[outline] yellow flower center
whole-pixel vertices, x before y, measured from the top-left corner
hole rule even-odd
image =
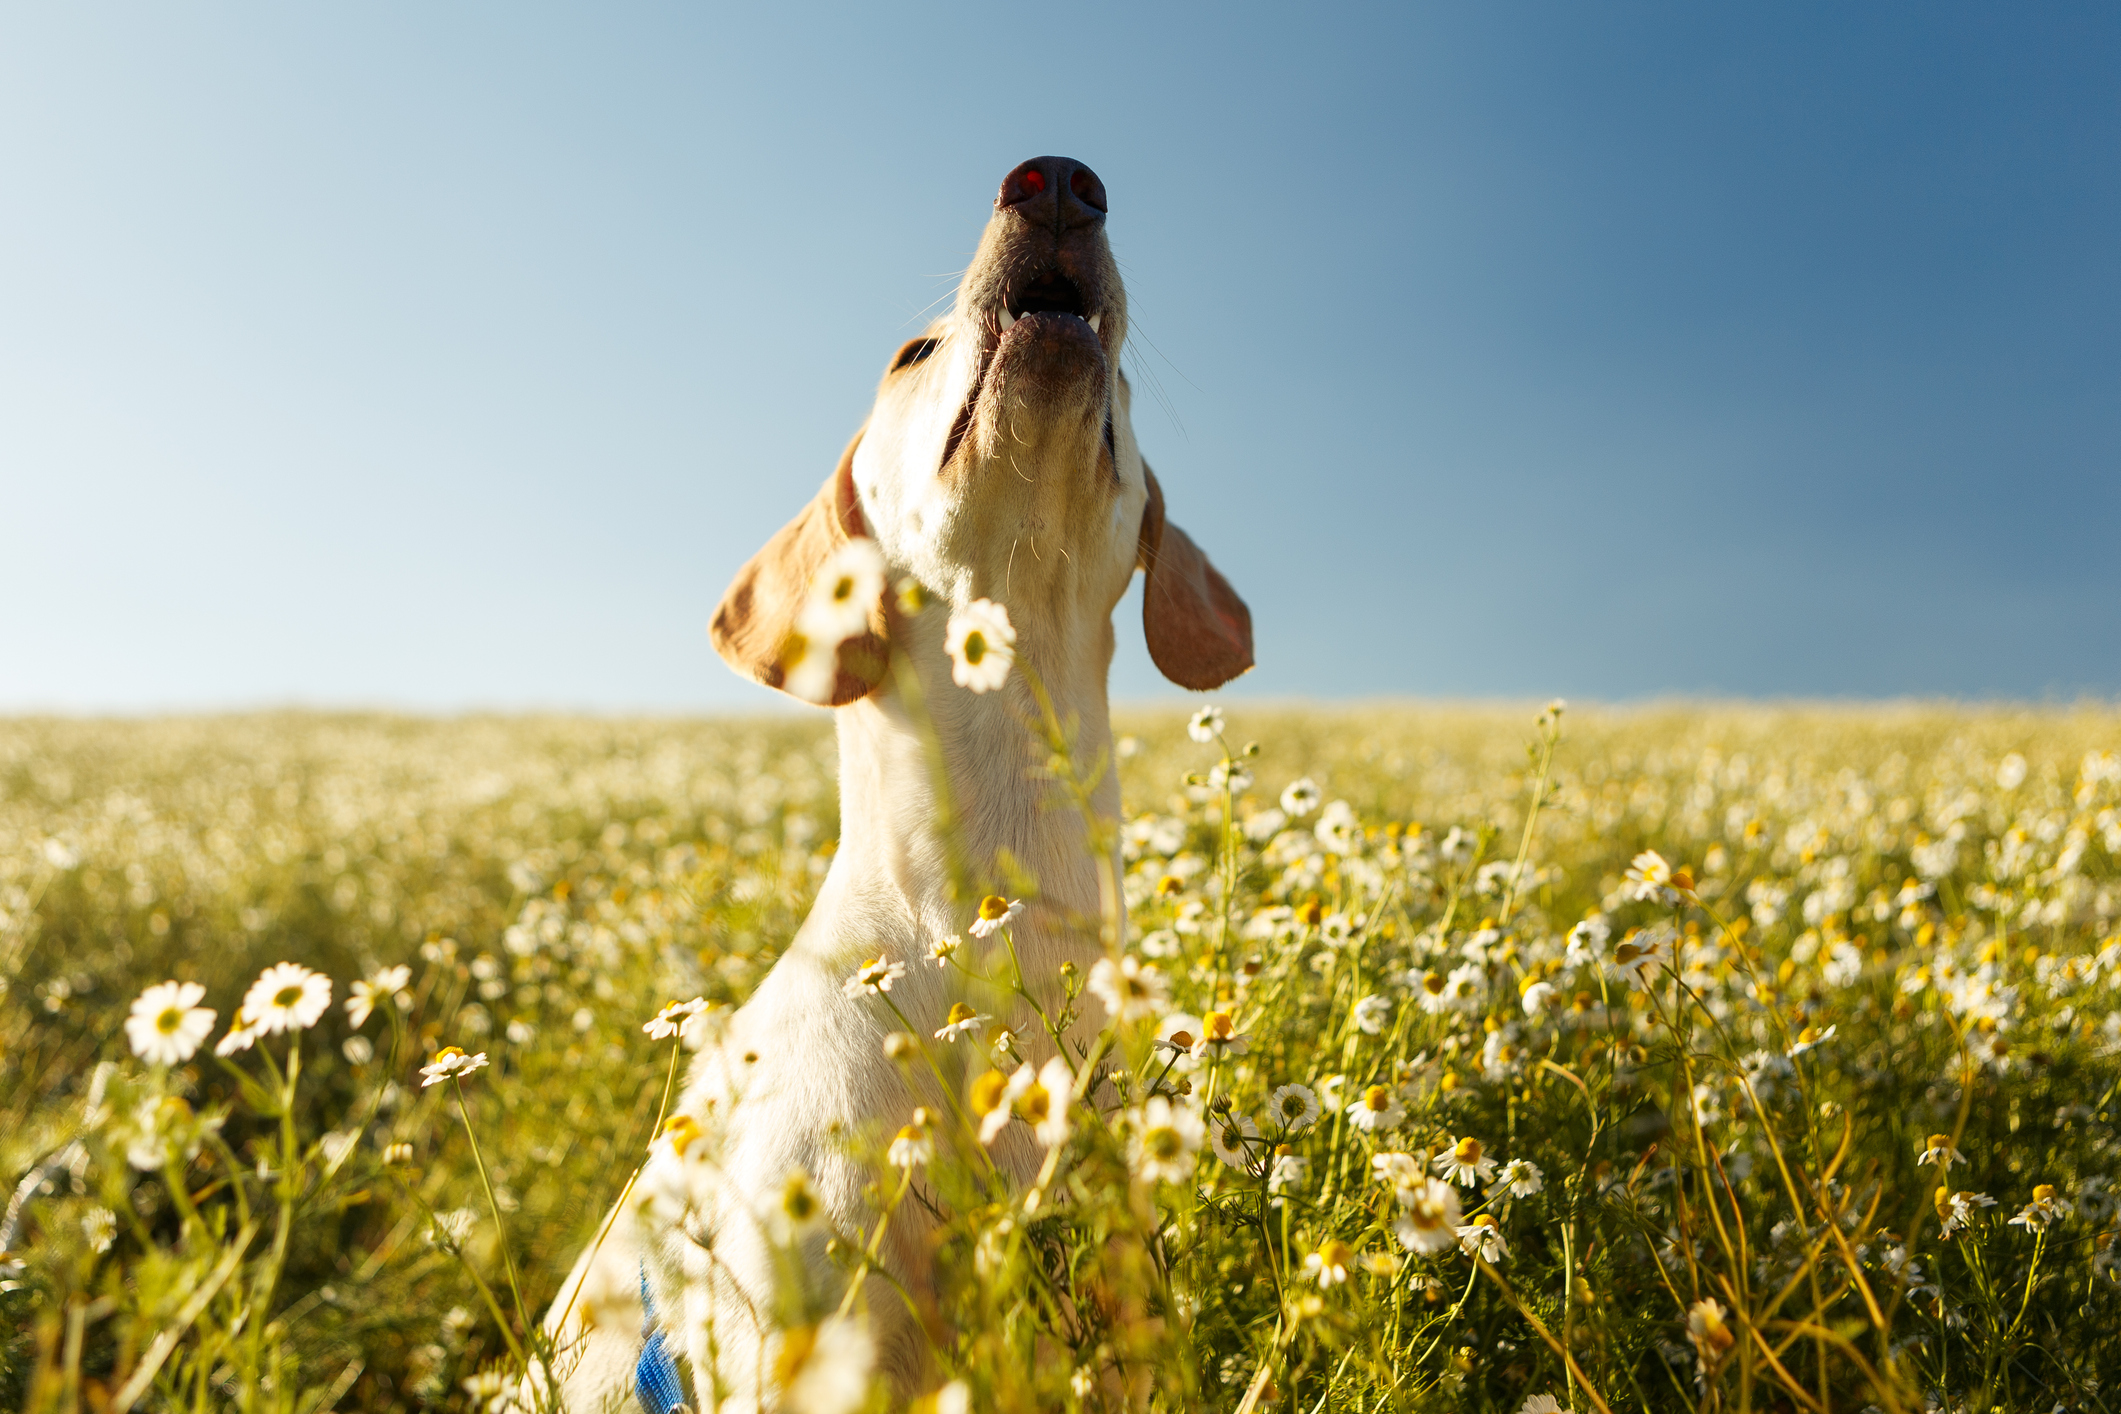
[[[1948,1150],[1951,1143],[1950,1136],[1943,1134],[1933,1134],[1928,1137],[1927,1148],[1935,1150]]]
[[[964,658],[969,665],[978,666],[986,655],[987,645],[983,634],[978,631],[973,631],[965,638],[962,649]]]
[[[951,1025],[957,1025],[972,1019],[978,1014],[973,1009],[963,1002],[952,1003],[946,1022]]]
[[[979,908],[979,915],[982,920],[991,922],[999,920],[1006,916],[1008,909],[1008,902],[999,896],[990,895],[983,899]]]
[[[282,1009],[292,1007],[303,996],[303,988],[299,985],[289,985],[279,990],[273,997],[273,1005]]]
[[[1387,1111],[1391,1104],[1391,1095],[1387,1088],[1381,1085],[1372,1085],[1364,1092],[1363,1103],[1369,1110],[1379,1113]]]
[[[1351,1248],[1345,1243],[1338,1240],[1332,1240],[1323,1245],[1317,1252],[1322,1265],[1328,1268],[1344,1268],[1352,1261],[1354,1255]]]
[[[434,1057],[433,1063],[438,1065],[464,1058],[465,1052],[454,1046],[448,1046],[437,1052]]]
[[[1227,1042],[1235,1036],[1235,1027],[1232,1018],[1225,1012],[1216,1011],[1209,1013],[1204,1022],[1205,1039],[1211,1042]]]
[[[1459,1163],[1467,1165],[1476,1165],[1482,1160],[1483,1146],[1476,1138],[1468,1137],[1459,1141],[1454,1150],[1454,1156]]]
[[[180,1027],[183,1019],[183,1013],[179,1008],[172,1006],[162,1011],[156,1018],[156,1029],[164,1035],[174,1035]]]
[[[670,1140],[673,1150],[681,1157],[685,1155],[691,1143],[701,1137],[701,1131],[697,1123],[689,1115],[677,1115],[667,1120],[663,1129],[664,1135]]]
[[[1158,1160],[1167,1161],[1179,1156],[1183,1149],[1183,1141],[1177,1130],[1169,1126],[1160,1126],[1149,1129],[1143,1136],[1144,1149]]]
[[[1425,973],[1422,979],[1422,987],[1431,995],[1441,995],[1446,986],[1446,978],[1433,970]]]
[[[990,1070],[979,1077],[973,1084],[970,1094],[970,1103],[975,1114],[982,1117],[992,1112],[999,1104],[1007,1083],[1006,1078],[999,1071]]]
[[[854,591],[855,585],[853,577],[849,575],[842,575],[834,582],[831,592],[831,598],[836,602],[844,602],[850,599]]]
[[[2035,1203],[2040,1204],[2052,1203],[2055,1199],[2057,1190],[2054,1185],[2042,1184],[2034,1187],[2032,1196]]]
[[[1196,1040],[1190,1032],[1182,1029],[1174,1032],[1170,1038],[1170,1043],[1177,1048],[1189,1050]]]

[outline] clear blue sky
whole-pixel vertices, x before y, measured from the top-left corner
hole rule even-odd
[[[689,709],[763,704],[712,656],[703,627],[731,571],[810,494],[863,414],[882,365],[968,258],[1005,170],[1039,152],[1080,157],[1104,177],[1135,316],[1137,427],[1174,510],[1252,602],[1262,667],[1228,696],[2121,693],[2121,9],[2106,5],[1570,5],[1268,6],[42,5],[0,12],[0,708],[139,709],[280,703]],[[1157,694],[1131,608],[1123,608],[1118,695]]]

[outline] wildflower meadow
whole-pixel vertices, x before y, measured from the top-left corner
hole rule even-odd
[[[829,1291],[792,1284],[776,1312],[781,1407],[820,1414],[904,1406],[872,1369],[863,1305],[905,1299],[874,1260],[895,1212],[918,1203],[933,1217],[940,1288],[917,1306],[933,1365],[918,1409],[1227,1411],[2112,1410],[2120,1370],[2121,716],[2109,709],[1568,707],[1122,713],[1114,760],[1070,760],[1061,723],[1048,770],[1075,780],[1119,773],[1118,894],[1102,960],[1064,981],[1053,1013],[1012,973],[1011,920],[1038,880],[964,898],[963,931],[850,973],[899,1064],[953,1077],[945,1109],[844,1139],[873,1166],[875,1227],[828,1234],[842,1279]],[[824,714],[747,722],[294,715],[0,725],[0,1410],[534,1410],[571,1352],[538,1324],[565,1274],[620,1202],[684,1201],[672,1174],[711,1157],[713,1137],[670,1111],[685,1061],[785,948],[834,856],[837,752]],[[966,998],[941,1015],[896,1015],[893,980],[933,966],[963,970]],[[1021,1126],[1046,1156],[1033,1184],[1004,1178],[984,1147]],[[760,1220],[792,1243],[817,1217],[797,1172]],[[638,1292],[595,1292],[593,1320],[640,1326]],[[695,1380],[697,1409],[753,1407]]]

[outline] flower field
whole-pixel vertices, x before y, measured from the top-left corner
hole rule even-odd
[[[942,1288],[921,1314],[934,1350],[925,1406],[943,1410],[2110,1410],[2120,1366],[2121,714],[1933,707],[1568,710],[1554,707],[1248,711],[1120,718],[1126,947],[1066,982],[1061,1014],[1039,1015],[1009,967],[1010,899],[965,899],[964,934],[846,979],[881,1008],[905,968],[955,966],[987,984],[946,1015],[907,1016],[886,1042],[907,1067],[966,1061],[950,1110],[846,1141],[875,1160],[877,1213],[919,1202],[935,1216]],[[667,1116],[671,1075],[784,948],[834,857],[835,745],[825,718],[681,721],[276,716],[0,726],[0,1410],[530,1408],[565,1350],[538,1336],[538,1316],[631,1179],[652,1198],[713,1141]],[[842,1286],[786,1293],[778,1364],[791,1409],[891,1408],[857,1318],[861,1302],[899,1299],[871,1262],[880,1232],[830,1233]],[[1010,1186],[982,1147],[1019,1125],[1047,1154],[1036,1185]],[[812,1218],[797,1173],[769,1221],[794,1242]],[[639,1322],[637,1297],[615,1293],[606,1319]],[[1095,1040],[1054,1053],[1047,1030]]]

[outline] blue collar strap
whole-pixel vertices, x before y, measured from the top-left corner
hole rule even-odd
[[[658,1328],[644,1260],[640,1271],[640,1293],[644,1316],[643,1346],[636,1365],[636,1394],[645,1414],[689,1414],[680,1374],[669,1351],[665,1333]]]

